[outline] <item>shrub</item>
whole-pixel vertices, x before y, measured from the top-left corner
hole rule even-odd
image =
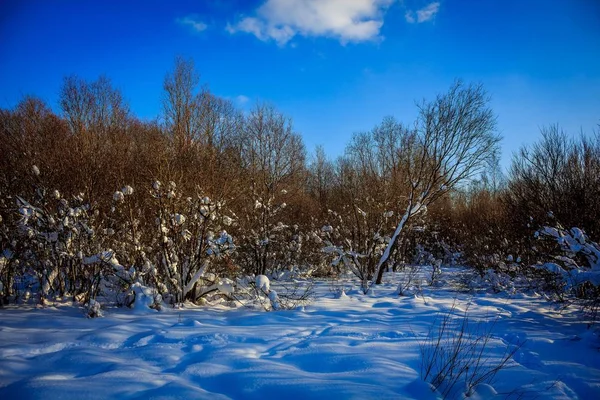
[[[520,347],[520,345],[512,347],[505,344],[503,354],[499,357],[491,355],[489,346],[493,338],[492,331],[494,324],[486,328],[481,324],[473,325],[468,316],[468,306],[461,316],[456,316],[458,309],[455,301],[449,311],[443,315],[439,321],[431,327],[425,339],[419,343],[421,358],[421,378],[432,385],[432,390],[437,391],[445,398],[452,398],[458,396],[459,390],[457,384],[465,383],[464,396],[470,396],[475,386],[481,383],[491,383],[498,372],[503,369],[508,367],[510,360]]]

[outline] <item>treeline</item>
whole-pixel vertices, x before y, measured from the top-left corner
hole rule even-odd
[[[65,79],[60,94],[61,113],[57,115],[41,100],[28,96],[12,110],[0,110],[0,247],[0,288],[4,302],[17,301],[24,285],[35,289],[41,298],[69,295],[87,304],[101,294],[113,293],[116,303],[125,302],[136,283],[152,288],[168,302],[197,301],[210,294],[226,294],[245,276],[296,274],[330,276],[349,270],[364,282],[364,289],[381,280],[382,271],[417,262],[466,263],[484,273],[489,269],[518,268],[552,260],[563,251],[555,240],[545,241],[535,234],[544,227],[579,227],[595,240],[600,234],[600,135],[571,139],[554,127],[544,130],[542,141],[517,153],[507,177],[498,166],[499,137],[487,94],[481,86],[456,82],[448,92],[419,105],[419,119],[409,126],[388,117],[370,131],[353,135],[343,156],[331,161],[320,146],[309,156],[290,119],[268,104],[258,104],[245,113],[201,85],[192,61],[179,58],[164,80],[163,109],[159,121],[141,121],[132,114],[120,93],[105,76],[91,83],[74,76]]]

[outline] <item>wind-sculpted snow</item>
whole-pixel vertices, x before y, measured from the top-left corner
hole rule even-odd
[[[468,311],[470,320],[491,328],[492,335],[486,350],[491,360],[502,356],[507,349],[519,348],[494,382],[477,387],[471,398],[513,398],[562,399],[583,399],[600,398],[600,343],[593,330],[586,329],[575,309],[562,310],[537,295],[517,295],[512,297],[484,294],[474,296],[438,289],[425,289],[422,297],[399,297],[393,295],[398,283],[391,281],[365,296],[359,291],[360,282],[347,283],[345,293],[335,295],[327,282],[317,282],[317,299],[309,306],[289,311],[265,312],[247,308],[192,307],[135,313],[127,309],[105,309],[103,318],[86,319],[82,310],[65,303],[43,309],[22,306],[0,309],[0,399],[89,399],[122,398],[131,399],[164,398],[256,399],[279,398],[301,399],[438,398],[420,378],[420,345],[441,315],[451,312],[459,317]]]

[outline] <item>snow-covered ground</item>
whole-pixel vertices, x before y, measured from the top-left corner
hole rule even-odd
[[[347,294],[337,295],[328,281],[316,282],[316,300],[306,307],[287,311],[266,312],[242,307],[234,309],[218,306],[136,312],[126,309],[107,309],[103,318],[86,319],[82,310],[65,303],[43,309],[32,306],[11,306],[0,310],[0,399],[186,398],[237,399],[297,398],[302,399],[439,398],[421,378],[421,347],[430,332],[449,311],[460,319],[467,307],[471,327],[484,327],[492,333],[483,358],[493,363],[516,346],[521,346],[493,382],[477,387],[471,398],[591,399],[600,398],[600,342],[593,329],[588,329],[576,308],[564,309],[538,295],[474,294],[426,286],[420,296],[397,297],[395,276],[387,276],[388,282],[365,296],[359,292],[357,283],[347,283]],[[445,271],[446,276],[456,276],[460,270]]]

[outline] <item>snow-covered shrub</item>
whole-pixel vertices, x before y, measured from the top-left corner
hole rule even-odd
[[[600,136],[596,127],[596,133],[576,135],[566,132],[557,124],[540,128],[541,138],[531,145],[523,146],[515,156],[511,168],[509,187],[509,196],[505,196],[507,216],[513,220],[507,225],[514,229],[528,223],[530,219],[537,221],[536,228],[545,226],[557,228],[557,220],[564,227],[578,227],[597,241],[600,236],[600,204],[597,200],[600,196]],[[533,264],[537,259],[528,260],[528,265]],[[538,247],[540,242],[531,244]],[[528,239],[533,241],[533,237],[529,235]]]
[[[255,285],[257,289],[258,290],[267,293],[270,291],[270,280],[264,275],[257,275],[255,279]]]
[[[253,277],[249,276],[237,279],[235,294],[232,291],[231,295],[238,303],[258,307],[266,311],[289,310],[297,308],[309,304],[312,300],[314,295],[313,288],[313,284],[311,280],[291,280],[271,281],[266,275],[258,275]]]
[[[324,238],[322,251],[330,257],[330,263],[333,272],[337,275],[347,272],[351,273],[360,279],[363,292],[367,292],[371,281],[375,276],[377,264],[388,244],[390,239],[384,232],[391,230],[390,224],[393,211],[385,210],[381,212],[381,205],[371,198],[367,198],[366,203],[372,211],[368,212],[357,206],[344,206],[341,212],[329,210],[330,224],[324,225],[321,229]]]
[[[421,244],[417,244],[415,250],[414,264],[416,265],[427,266],[429,269],[429,277],[428,282],[430,286],[436,285],[442,273],[441,264],[442,266],[442,259],[435,257],[433,253],[425,249]]]
[[[102,317],[103,315],[101,309],[101,304],[95,300],[94,299],[90,299],[90,300],[85,307],[86,317],[91,318]]]
[[[270,305],[270,309],[277,311],[281,308],[278,295],[276,291],[271,289],[270,280],[264,275],[258,275],[255,279],[254,284],[259,298],[265,296],[269,301]]]
[[[464,282],[469,290],[489,290],[495,293],[505,292],[513,294],[516,291],[514,279],[504,271],[497,269],[489,268],[491,269],[486,270],[482,276],[480,273],[468,277],[468,281]]]
[[[28,289],[39,295],[42,303],[47,297],[69,295],[88,306],[91,300],[123,305],[131,303],[132,285],[138,283],[153,290],[167,302],[195,301],[208,292],[224,290],[226,296],[233,288],[222,281],[228,277],[214,275],[229,272],[235,277],[236,271],[230,257],[235,248],[232,237],[223,229],[235,223],[234,219],[224,214],[224,204],[197,193],[194,197],[182,197],[174,183],[164,185],[154,182],[151,202],[139,203],[132,199],[134,189],[128,184],[113,194],[109,209],[104,215],[84,201],[82,195],[67,200],[57,191],[48,192],[38,188],[36,197],[31,202],[21,197],[14,197],[11,207],[16,216],[9,226],[2,225],[2,255],[0,259],[0,280],[4,294],[12,296],[15,279],[33,278],[33,285],[29,284]]]
[[[224,228],[232,224],[232,218],[225,214],[225,203],[218,201],[214,201],[198,192],[192,197],[185,197],[178,190],[174,182],[164,185],[157,181],[153,185],[152,194],[156,216],[154,234],[149,248],[154,252],[155,265],[149,264],[147,282],[152,281],[161,294],[171,293],[175,302],[181,302],[185,300],[198,301],[206,292],[207,288],[214,284],[214,280],[209,285],[203,284],[209,272],[215,273],[215,264],[219,262],[227,262],[230,256],[236,249],[231,235],[226,232]]]
[[[239,303],[248,306],[257,307],[267,311],[280,309],[279,305],[277,291],[271,296],[271,283],[268,277],[264,275],[251,276],[247,276],[241,277],[236,280],[236,289],[235,293],[232,293],[234,299]]]
[[[95,297],[97,290],[97,275],[100,271],[91,271],[83,265],[83,256],[99,250],[94,227],[95,223],[95,215],[91,210],[90,204],[84,201],[83,196],[77,196],[69,200],[62,197],[58,191],[53,191],[50,195],[44,188],[38,188],[36,197],[30,202],[17,195],[14,206],[19,216],[12,228],[13,239],[4,251],[6,261],[15,260],[13,264],[17,268],[16,275],[27,276],[35,276],[37,280],[37,290],[41,304],[49,297],[70,294],[74,295],[84,293],[86,302]]]
[[[404,296],[413,294],[421,292],[421,267],[418,265],[414,265],[406,265],[399,271],[400,277],[398,283],[397,290],[398,296]]]
[[[116,191],[113,196],[113,201],[108,213],[104,217],[102,231],[103,247],[114,249],[116,253],[125,265],[134,266],[140,266],[144,261],[142,238],[143,229],[142,224],[142,211],[140,206],[133,197],[134,188],[126,184],[122,189]]]
[[[127,300],[128,306],[139,312],[147,311],[151,309],[160,311],[162,308],[162,296],[158,293],[156,289],[144,286],[138,282],[131,286],[131,292]]]
[[[584,281],[588,281],[596,285],[600,284],[600,245],[590,239],[581,229],[574,227],[568,231],[559,227],[544,227],[538,234],[555,240],[563,254],[561,255],[553,255],[553,258],[564,267],[565,272],[568,272],[572,280],[571,284],[576,285]],[[562,273],[562,271],[558,270],[553,272]]]
[[[82,264],[91,270],[98,269],[99,273],[97,280],[96,291],[93,297],[97,300],[102,297],[102,301],[121,306],[126,303],[126,298],[131,286],[135,281],[138,276],[134,267],[127,268],[121,264],[117,258],[114,250],[109,249],[87,257],[83,257]]]
[[[273,279],[287,279],[292,277],[307,276],[320,269],[323,263],[320,251],[322,240],[310,224],[301,225],[296,223],[291,223],[291,214],[295,210],[290,210],[286,202],[289,196],[287,190],[262,192],[253,187],[251,191],[250,199],[243,203],[242,208],[243,215],[239,219],[239,223],[236,227],[236,238],[239,244],[236,258],[247,274],[265,275]]]
[[[298,264],[304,238],[297,225],[287,223],[286,213],[287,205],[286,201],[287,193],[271,191],[260,191],[253,185],[250,196],[243,208],[244,214],[240,221],[240,227],[243,231],[239,238],[238,257],[241,265],[244,265],[248,273],[259,275],[270,275],[277,274]]]
[[[537,237],[551,241],[556,244],[555,250],[549,254],[542,255],[548,260],[533,266],[534,272],[543,277],[546,283],[559,295],[563,292],[570,293],[579,298],[584,307],[595,314],[600,303],[600,245],[592,240],[580,229],[576,227],[569,230],[559,227],[550,227],[546,226],[538,232]]]

